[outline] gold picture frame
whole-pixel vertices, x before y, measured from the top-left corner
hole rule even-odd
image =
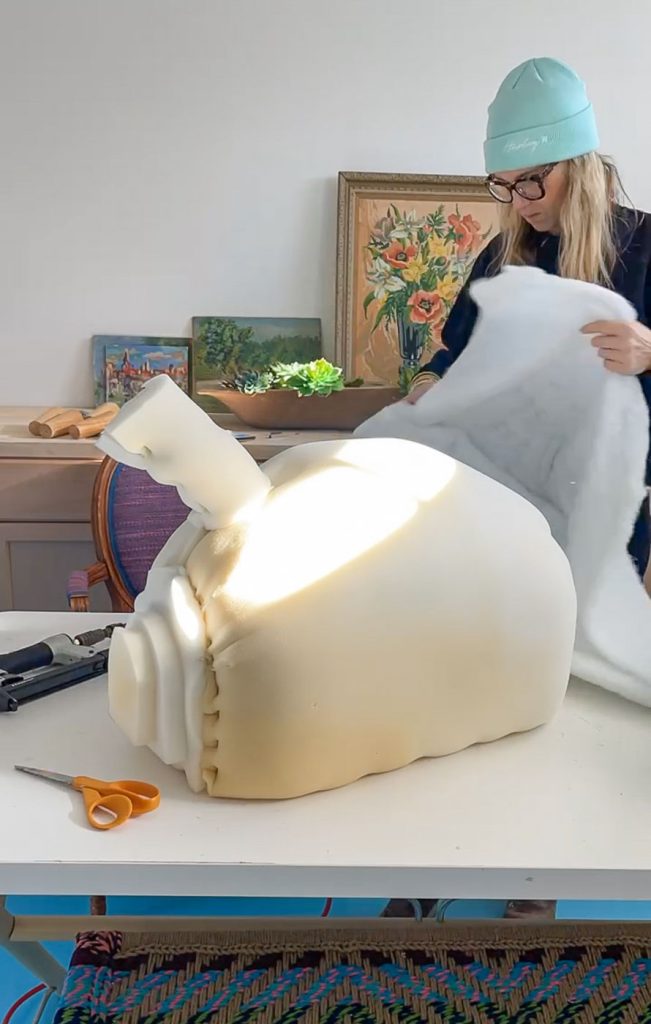
[[[348,379],[363,378],[364,382],[406,387],[419,359],[427,359],[441,344],[441,332],[451,308],[479,252],[498,230],[495,203],[487,191],[483,177],[353,172],[338,173],[338,206],[335,334],[335,358]]]

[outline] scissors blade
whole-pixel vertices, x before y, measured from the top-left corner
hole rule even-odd
[[[15,769],[22,772],[70,786],[73,785],[74,777],[60,773],[52,772],[26,766],[14,765]]]

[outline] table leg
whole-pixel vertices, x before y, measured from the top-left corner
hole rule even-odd
[[[30,942],[12,941],[15,918],[6,908],[5,903],[6,896],[0,896],[0,947],[5,949],[10,955],[50,988],[58,992],[62,990],[66,972],[64,967],[38,942]]]

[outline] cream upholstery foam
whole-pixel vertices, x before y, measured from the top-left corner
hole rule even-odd
[[[111,713],[133,742],[149,746],[165,761],[185,771],[190,787],[217,797],[284,799],[348,784],[366,775],[397,769],[417,759],[442,755],[544,725],[559,709],[568,683],[575,634],[576,597],[568,562],[539,510],[504,485],[423,444],[397,439],[354,439],[308,444],[284,452],[251,475],[251,499],[238,491],[242,515],[220,495],[221,513],[201,501],[203,522],[222,522],[214,528],[194,527],[172,542],[150,577],[128,628],[116,639],[108,670]],[[157,449],[153,427],[148,433],[147,460],[165,462],[164,474],[192,490],[190,478],[172,456],[174,437]],[[142,416],[159,415],[165,386],[157,386],[141,404]],[[128,452],[136,451],[139,424],[132,413]],[[211,423],[214,466],[223,432]],[[175,416],[182,417],[183,406],[174,395]],[[119,418],[111,449],[118,451]]]
[[[541,725],[554,715],[566,691],[574,638],[575,598],[568,564],[541,514],[514,493],[443,455],[407,441],[362,441],[311,444],[284,454],[267,467],[275,486],[264,508],[246,531],[225,530],[206,535],[187,561],[188,575],[204,611],[212,670],[205,709],[203,775],[209,792],[216,796],[287,797],[343,785],[367,774],[392,770],[424,756],[437,756]]]

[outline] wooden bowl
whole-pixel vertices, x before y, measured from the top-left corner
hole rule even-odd
[[[327,397],[315,396],[301,396],[293,390],[278,389],[251,395],[217,386],[205,382],[197,386],[197,394],[208,395],[218,400],[247,425],[265,429],[311,429],[351,431],[386,406],[400,399],[400,389],[386,386],[366,386],[346,388]]]

